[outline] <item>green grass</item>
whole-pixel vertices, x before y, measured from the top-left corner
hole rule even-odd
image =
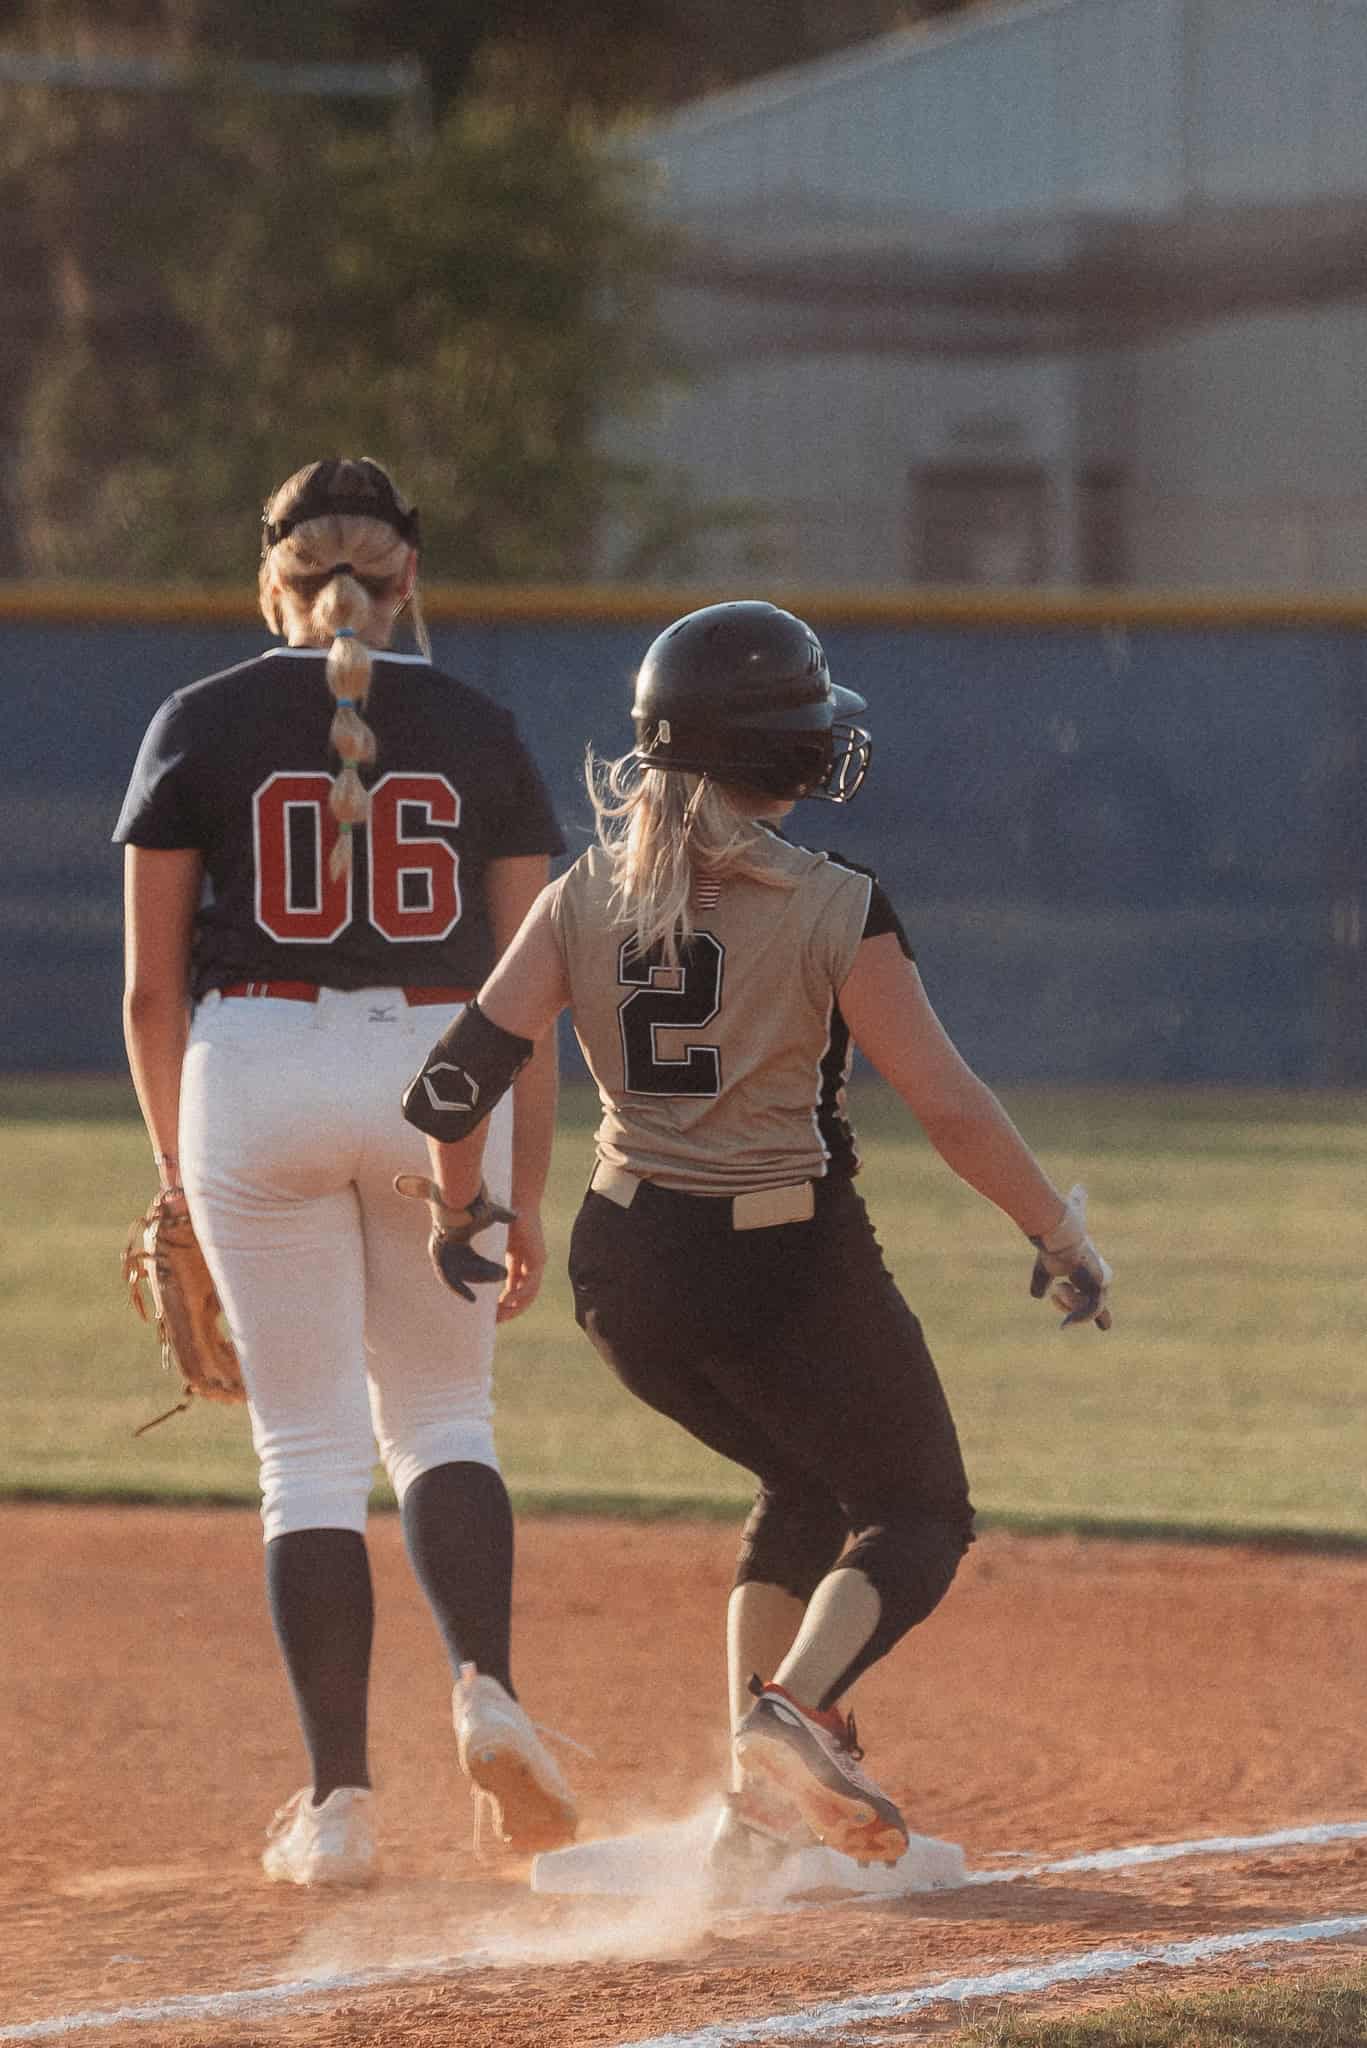
[[[1144,1997],[1083,2018],[1033,2019],[1006,2013],[953,2034],[951,2048],[1362,2048],[1367,2039],[1367,1967],[1316,1979],[1290,1978],[1213,1994]]]
[[[1009,1224],[944,1169],[898,1102],[874,1082],[852,1092],[867,1167],[861,1181],[896,1277],[923,1320],[958,1418],[977,1503],[986,1516],[1027,1524],[1367,1542],[1367,1391],[1360,1363],[1367,1315],[1367,1097],[1205,1090],[1007,1092],[1008,1106],[1057,1179],[1087,1181],[1098,1239],[1117,1270],[1114,1330],[1059,1332],[1054,1314],[1027,1299],[1028,1252]],[[131,1432],[177,1392],[158,1371],[150,1335],[126,1310],[117,1271],[125,1232],[150,1190],[148,1152],[126,1083],[0,1079],[0,1329],[0,1494],[251,1499],[255,1472],[241,1412],[200,1408],[134,1443]],[[567,1090],[548,1207],[552,1271],[541,1302],[502,1334],[498,1368],[500,1446],[512,1489],[523,1506],[738,1513],[748,1496],[748,1479],[622,1394],[572,1323],[564,1271],[567,1234],[589,1167],[594,1106],[584,1090]]]

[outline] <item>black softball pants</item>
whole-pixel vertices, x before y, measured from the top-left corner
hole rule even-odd
[[[805,1602],[835,1564],[861,1569],[879,1592],[882,1613],[876,1633],[830,1696],[837,1696],[939,1604],[972,1537],[973,1513],[954,1422],[920,1326],[893,1283],[862,1201],[847,1178],[816,1182],[814,1218],[763,1229],[735,1230],[729,1200],[681,1194],[642,1182],[628,1209],[590,1190],[573,1228],[569,1263],[577,1321],[627,1389],[705,1444],[754,1473],[760,1484],[741,1544],[736,1581],[774,1583]]]

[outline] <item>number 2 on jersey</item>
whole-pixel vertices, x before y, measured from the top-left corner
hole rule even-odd
[[[699,1028],[715,1019],[720,1006],[725,949],[711,932],[696,931],[683,949],[678,970],[665,969],[657,947],[646,954],[639,953],[634,939],[625,942],[619,952],[618,981],[634,991],[618,1005],[625,1087],[631,1093],[679,1097],[716,1097],[721,1091],[720,1051],[714,1046],[687,1043],[680,1058],[662,1057],[657,1035],[660,1031]]]

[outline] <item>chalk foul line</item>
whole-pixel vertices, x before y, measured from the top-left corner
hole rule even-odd
[[[1302,1946],[1367,1933],[1367,1915],[1355,1915],[1201,1938],[1167,1946],[1103,1949],[1059,1959],[1051,1963],[1012,1966],[980,1977],[959,1977],[895,1993],[862,1994],[840,2003],[758,2020],[734,2022],[622,2044],[624,2048],[738,2048],[771,2040],[838,2040],[848,2027],[900,2019],[934,2005],[1040,1992],[1060,1984],[1102,1981],[1148,1964],[1178,1968],[1245,1951],[1274,1946]]]
[[[934,2003],[1048,1988],[1053,1983],[1084,1981],[1152,1963],[1174,1966],[1261,1946],[1344,1939],[1367,1930],[1367,1915],[1342,1918],[1198,1939],[1164,1949],[1095,1951],[1042,1966],[1020,1965],[980,1979],[956,1979],[878,1997],[872,1995],[776,2021],[745,2021],[631,2044],[631,2048],[731,2048],[785,2031],[793,2039],[805,2032],[814,2040],[857,2017],[888,2018]],[[348,1992],[464,1974],[482,1962],[478,1954],[297,1979],[218,1993],[188,1994],[114,2008],[91,2008],[0,2028],[0,2043],[52,2040],[81,2030],[173,2020],[229,2019]],[[1036,1875],[1127,1868],[1189,1856],[1249,1853],[1279,1847],[1316,1846],[1367,1837],[1367,1821],[1317,1824],[1258,1835],[1202,1838],[1187,1842],[1133,1846],[1044,1863],[969,1873],[967,1885],[1013,1882]]]
[[[1145,1844],[1082,1854],[1065,1859],[970,1872],[965,1881],[969,1885],[1004,1883],[1041,1875],[1124,1869],[1195,1856],[1256,1853],[1281,1847],[1322,1846],[1339,1841],[1367,1838],[1367,1821],[1310,1825],[1255,1835],[1200,1838],[1175,1843]]]

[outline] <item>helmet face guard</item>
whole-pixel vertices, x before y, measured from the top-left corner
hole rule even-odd
[[[825,729],[798,733],[741,728],[726,732],[680,728],[674,720],[638,721],[639,743],[632,757],[641,767],[692,773],[791,800],[811,798],[840,803],[850,802],[865,781],[873,744],[866,730],[840,720]]]
[[[832,728],[832,761],[830,771],[822,788],[808,793],[836,803],[846,803],[852,800],[862,786],[868,772],[872,755],[872,740],[867,731],[860,727],[837,721]]]

